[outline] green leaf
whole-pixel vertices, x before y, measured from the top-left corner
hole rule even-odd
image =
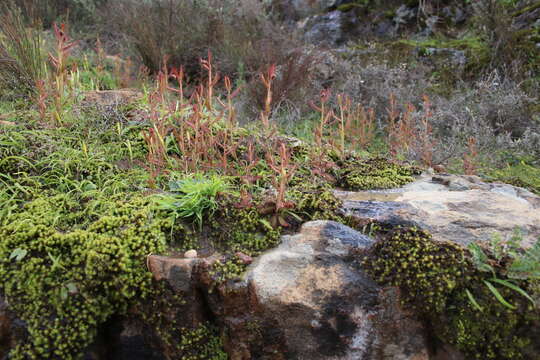
[[[60,295],[62,300],[66,300],[68,296],[68,291],[66,287],[61,287],[60,291]]]
[[[494,278],[495,279],[491,279],[491,281],[498,283],[511,289],[517,292],[529,300],[535,305],[535,302],[533,298],[524,290],[518,286],[508,281],[502,279]]]
[[[28,251],[24,249],[18,248],[11,253],[9,259],[11,260],[15,259],[17,262],[22,260],[27,255]]]
[[[473,306],[474,307],[478,310],[482,312],[483,312],[483,309],[478,303],[471,292],[467,289],[465,289],[466,294],[469,300]]]
[[[270,222],[265,219],[259,219],[259,222],[264,225],[267,229],[271,231],[274,230],[274,229],[270,223]]]
[[[485,280],[483,281],[488,288],[493,294],[500,303],[509,308],[513,310],[517,309],[515,308],[517,307],[507,302],[497,289],[488,281]]]

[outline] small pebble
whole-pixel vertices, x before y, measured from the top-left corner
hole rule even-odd
[[[243,264],[248,265],[252,263],[253,262],[253,258],[252,257],[241,252],[237,252],[235,255]]]
[[[198,255],[196,250],[189,250],[185,252],[184,255],[185,258],[197,258]]]

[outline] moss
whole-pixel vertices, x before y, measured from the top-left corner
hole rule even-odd
[[[216,215],[216,219],[221,219],[215,221],[213,225],[214,242],[218,248],[224,248],[229,252],[233,253],[239,251],[249,255],[257,255],[277,245],[280,240],[281,228],[272,228],[264,216],[262,216],[256,208],[250,208],[240,209],[223,207],[221,213]]]
[[[342,201],[337,198],[333,193],[331,186],[327,185],[320,185],[310,184],[308,180],[305,180],[304,184],[299,184],[289,191],[289,197],[295,202],[295,213],[306,220],[331,220],[340,221],[341,219],[339,212],[342,206]]]
[[[540,195],[540,168],[522,162],[502,169],[493,170],[488,174],[488,178],[493,181],[499,181],[521,187],[525,188],[539,195]]]
[[[131,313],[139,316],[154,332],[145,335],[152,341],[154,335],[157,335],[159,349],[167,359],[210,360],[224,360],[228,358],[223,348],[222,341],[217,329],[211,323],[202,323],[188,327],[190,325],[182,322],[190,308],[191,304],[180,295],[165,282],[158,282],[153,284],[151,296],[147,299],[139,302],[131,309]]]
[[[223,349],[223,345],[221,339],[217,333],[217,329],[208,324],[206,325],[202,325],[192,330],[188,330],[184,329],[183,333],[180,338],[179,347],[183,353],[182,360],[227,360],[228,356]]]
[[[512,17],[516,17],[521,15],[527,12],[531,12],[539,8],[540,8],[540,3],[536,3],[531,5],[530,5],[523,8],[519,10],[512,14]]]
[[[247,267],[238,257],[234,256],[224,261],[217,260],[212,266],[210,273],[213,279],[216,284],[221,284],[226,282],[232,279],[239,278],[244,272]]]
[[[400,287],[403,303],[414,310],[427,322],[433,331],[433,335],[441,341],[454,345],[469,358],[488,359],[520,359],[525,357],[526,346],[531,344],[530,332],[531,320],[540,321],[540,314],[520,295],[506,288],[498,289],[505,299],[518,306],[518,310],[511,310],[498,301],[484,284],[483,280],[489,279],[492,275],[478,272],[472,262],[467,251],[456,244],[434,241],[429,233],[414,228],[394,230],[383,240],[377,243],[362,262],[364,269],[380,284]],[[479,310],[469,301],[468,290],[484,310]],[[527,290],[530,285],[527,281],[520,281],[519,286]]]
[[[436,38],[432,38],[419,41],[413,40],[400,40],[396,43],[410,46],[416,49],[421,56],[430,56],[429,48],[435,48],[440,49],[444,48],[461,50],[465,52],[467,60],[465,67],[465,73],[469,76],[476,76],[477,72],[485,68],[490,64],[491,56],[491,51],[489,45],[481,37],[469,36],[458,39]],[[456,70],[451,66],[446,66],[439,69],[440,72],[444,72],[448,77],[446,80],[454,81],[450,74]]]
[[[20,343],[11,353],[12,359],[43,359],[54,358],[71,359],[80,358],[83,350],[92,342],[98,327],[113,314],[126,312],[130,304],[137,299],[143,299],[149,295],[151,274],[145,270],[144,261],[147,254],[163,252],[165,248],[165,238],[163,232],[166,223],[160,219],[153,218],[151,209],[145,200],[137,199],[112,204],[110,212],[84,228],[73,230],[58,230],[68,226],[70,222],[65,220],[71,210],[69,204],[58,202],[58,198],[44,199],[40,198],[29,203],[19,212],[10,216],[10,224],[0,228],[0,236],[3,240],[0,246],[0,277],[5,280],[1,289],[12,309],[26,324],[29,336],[27,341]],[[9,258],[17,248],[27,252],[23,259],[18,260]]]
[[[366,160],[360,160],[352,158],[341,163],[339,163],[340,167],[336,174],[338,179],[338,185],[348,190],[364,190],[393,188],[401,186],[414,181],[414,176],[420,173],[419,169],[409,166],[404,166],[393,163],[381,158],[377,158]]]

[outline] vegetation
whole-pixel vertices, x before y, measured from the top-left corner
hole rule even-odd
[[[226,359],[220,337],[213,324],[179,324],[167,315],[184,310],[185,300],[151,277],[144,264],[148,254],[180,253],[193,248],[204,254],[218,252],[223,256],[210,269],[216,287],[243,274],[249,258],[279,244],[281,235],[295,232],[304,221],[328,219],[356,225],[340,212],[341,203],[331,190],[371,190],[403,186],[428,167],[446,167],[449,171],[480,175],[491,181],[505,181],[540,194],[540,137],[537,99],[537,57],[530,45],[537,43],[538,27],[504,35],[500,27],[529,11],[509,1],[497,5],[501,15],[484,24],[478,17],[456,27],[466,31],[455,34],[449,24],[431,37],[411,40],[408,28],[400,39],[384,40],[364,39],[341,54],[306,44],[299,35],[277,22],[276,7],[254,1],[146,1],[14,0],[0,7],[0,240],[0,294],[16,317],[25,322],[28,331],[10,351],[10,359],[81,358],[103,324],[117,315],[137,316],[152,328],[165,352],[175,359]],[[429,234],[418,229],[382,229],[376,226],[371,230],[380,240],[362,262],[371,276],[382,284],[401,287],[404,301],[435,326],[435,336],[452,344],[471,357],[505,359],[525,357],[522,349],[533,343],[526,328],[538,318],[538,245],[523,251],[517,238],[467,249],[452,244],[432,242]],[[461,73],[448,64],[430,66],[423,63],[437,48],[462,50],[467,56],[467,70]],[[382,2],[358,1],[338,8],[359,15],[379,11]],[[510,60],[500,54],[517,51],[520,71],[501,73]],[[418,10],[417,24],[428,24],[429,7]],[[332,74],[324,76],[324,59],[332,58]],[[395,19],[397,9],[384,9],[386,19]],[[397,60],[380,64],[380,57]]]
[[[434,328],[435,336],[454,345],[469,358],[488,359],[524,359],[526,347],[535,344],[535,337],[527,329],[538,316],[540,310],[537,303],[529,294],[538,287],[538,270],[540,265],[537,246],[525,252],[519,246],[519,237],[506,242],[495,240],[488,249],[483,249],[477,244],[471,244],[468,251],[455,244],[435,242],[427,232],[413,228],[395,230],[385,235],[386,239],[376,244],[361,264],[379,283],[397,286],[402,290],[404,303],[426,317]]]

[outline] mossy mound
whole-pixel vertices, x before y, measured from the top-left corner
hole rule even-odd
[[[153,283],[144,263],[148,254],[170,254],[196,248],[203,256],[218,251],[226,258],[214,268],[216,284],[239,275],[246,267],[235,255],[237,251],[253,257],[279,244],[282,233],[295,232],[303,222],[314,219],[342,220],[339,211],[341,203],[331,192],[337,182],[350,189],[393,187],[413,180],[411,168],[397,165],[384,160],[361,160],[351,156],[345,161],[337,161],[327,152],[316,152],[324,159],[313,159],[313,149],[306,144],[301,150],[289,144],[290,159],[281,157],[276,151],[275,140],[247,134],[245,129],[234,130],[233,136],[243,132],[237,152],[223,160],[228,166],[200,170],[203,178],[217,177],[228,184],[225,192],[215,196],[217,209],[201,211],[202,225],[191,218],[176,218],[156,204],[155,197],[172,195],[179,202],[185,194],[175,193],[166,185],[175,180],[185,181],[189,175],[179,170],[181,154],[172,146],[167,153],[169,161],[155,174],[146,159],[149,150],[140,133],[150,124],[107,123],[91,112],[80,114],[80,121],[64,127],[44,126],[30,119],[16,126],[0,128],[0,201],[3,205],[0,209],[0,276],[5,279],[0,288],[14,314],[27,324],[28,334],[12,352],[12,359],[80,358],[96,336],[99,327],[114,316],[122,315],[146,302],[155,303],[163,290]],[[148,324],[161,329],[159,343],[182,356],[196,356],[184,339],[191,331],[196,338],[211,331],[190,329],[184,324],[162,325],[169,320],[144,318]],[[272,161],[275,168],[283,162],[291,162],[285,170],[296,174],[288,180],[281,209],[276,202],[277,172],[268,164]],[[312,167],[316,161],[332,164],[315,176]],[[246,158],[247,144],[253,144],[253,159]],[[172,345],[186,342],[184,351]],[[172,298],[170,306],[178,304]],[[217,341],[215,333],[210,338]]]
[[[516,359],[531,358],[527,353],[527,347],[535,341],[530,331],[533,321],[540,321],[540,313],[523,296],[505,287],[498,288],[499,293],[510,303],[516,306],[515,310],[510,309],[497,299],[483,281],[492,280],[493,275],[480,272],[475,268],[467,250],[455,244],[434,241],[429,233],[415,228],[393,230],[386,237],[375,245],[363,262],[363,267],[380,284],[399,287],[405,305],[414,309],[428,324],[437,340],[454,345],[469,358],[486,359]],[[522,280],[514,284],[527,291],[534,286],[534,282]],[[497,277],[504,280],[503,270]]]
[[[393,163],[381,158],[377,158],[366,160],[352,159],[339,162],[340,168],[337,172],[338,185],[348,190],[361,190],[384,189],[399,187],[414,181],[414,175],[420,175],[420,169],[410,166],[404,166]]]
[[[2,290],[13,311],[26,323],[29,335],[27,340],[11,352],[12,359],[79,358],[84,350],[93,340],[99,326],[113,314],[125,313],[132,302],[148,297],[151,290],[151,274],[145,270],[144,261],[147,254],[165,252],[165,236],[163,231],[166,221],[154,217],[147,200],[135,198],[129,201],[112,203],[110,212],[87,226],[70,230],[71,207],[59,196],[48,198],[39,198],[28,203],[17,213],[10,216],[10,224],[0,228],[0,236],[3,240],[0,244],[0,276],[5,279]]]

